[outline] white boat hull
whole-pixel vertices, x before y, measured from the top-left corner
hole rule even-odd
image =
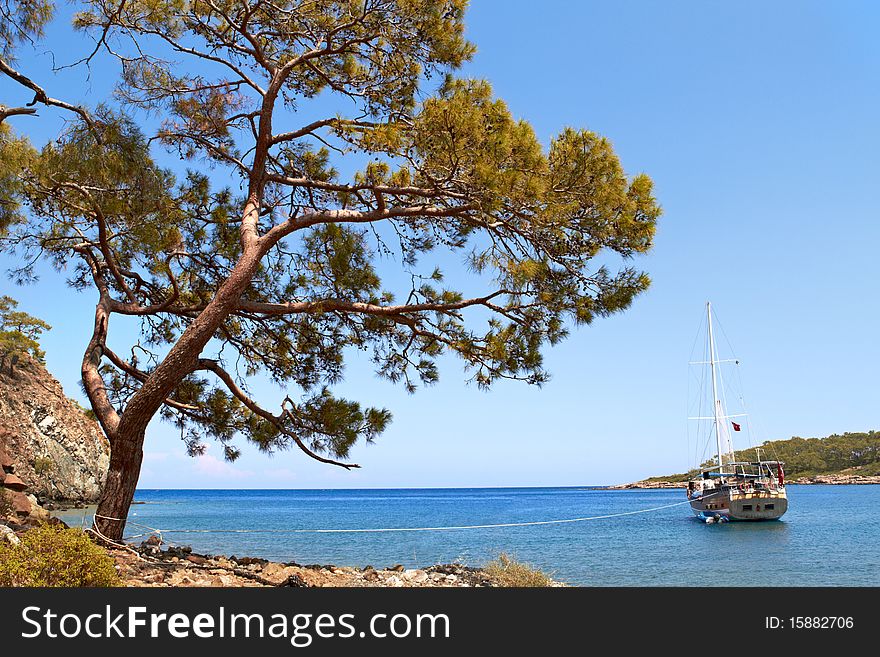
[[[727,520],[748,521],[776,520],[782,517],[788,508],[788,501],[784,490],[752,492],[747,493],[733,492],[718,493],[701,498],[692,499],[690,505],[694,514],[702,518],[712,518],[719,517]]]

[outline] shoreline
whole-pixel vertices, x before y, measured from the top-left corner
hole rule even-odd
[[[171,546],[163,550],[159,538],[154,536],[138,546],[129,545],[125,548],[105,545],[104,549],[113,560],[124,587],[266,587],[311,588],[328,587],[453,588],[498,587],[505,586],[502,575],[496,576],[484,569],[457,564],[438,564],[422,568],[409,569],[399,564],[383,568],[311,564],[304,565],[293,562],[276,562],[261,558],[200,554],[185,546]],[[546,587],[565,587],[564,583],[548,578]]]
[[[437,564],[420,568],[407,568],[401,564],[379,568],[369,565],[363,567],[277,562],[262,558],[204,554],[195,553],[190,546],[164,546],[158,535],[153,535],[139,545],[131,543],[113,543],[90,534],[90,540],[107,556],[119,582],[105,585],[132,588],[217,587],[230,588],[362,588],[371,587],[392,588],[565,587],[569,585],[527,565],[511,559],[504,554],[482,567],[473,567],[459,563]],[[28,532],[53,523],[63,532],[74,529],[59,519],[53,518],[46,523],[13,522],[8,519],[0,519],[0,543],[9,543],[14,547],[20,545]]]
[[[821,475],[806,477],[801,477],[786,481],[786,485],[880,485],[880,475],[851,475],[831,474]],[[634,482],[605,487],[609,490],[642,489],[664,489],[687,488],[687,481],[670,482],[666,481],[652,481],[643,480]]]

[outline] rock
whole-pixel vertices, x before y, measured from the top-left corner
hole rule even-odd
[[[810,477],[802,477],[789,481],[790,484],[813,484],[836,485],[859,485],[880,484],[880,475],[835,474],[829,474],[825,475],[818,475]]]
[[[204,565],[208,560],[204,557],[199,555],[190,554],[185,557],[185,560],[191,563],[198,565]]]
[[[411,583],[416,584],[420,584],[424,583],[428,581],[428,575],[422,570],[409,570],[405,571],[404,575],[409,575],[408,579]]]
[[[23,491],[27,489],[27,485],[25,483],[21,478],[14,474],[7,474],[3,483],[4,487],[10,490],[15,491]]]
[[[97,501],[109,463],[109,445],[96,422],[87,417],[82,407],[67,397],[60,385],[38,361],[23,357],[13,370],[0,370],[0,465],[8,480],[12,467],[16,477],[23,481],[27,488],[41,499],[66,500],[78,502]]]
[[[302,577],[298,574],[292,574],[288,576],[286,581],[279,586],[301,588],[308,587],[308,585]]]
[[[658,481],[643,481],[645,480],[631,483],[614,485],[605,488],[612,490],[633,489],[663,489],[686,488],[688,483],[685,481],[678,482]]]
[[[405,568],[402,564],[397,564],[388,569],[389,570],[393,572],[402,572],[406,569]]]
[[[152,535],[143,542],[142,541],[142,546],[159,546],[162,542],[160,538],[156,535]]]
[[[267,577],[277,576],[281,571],[285,568],[279,564],[273,562],[269,562],[264,565],[262,569],[262,576]]]
[[[30,512],[28,517],[29,521],[46,522],[50,520],[51,514],[45,509],[39,505],[35,496],[31,494],[25,494],[31,506]]]
[[[12,458],[5,448],[4,442],[0,441],[0,472],[12,472],[14,467],[14,462]]]
[[[278,586],[285,585],[291,576],[298,575],[297,568],[286,566],[272,562],[268,562],[262,569],[261,573],[263,578],[272,584]]]
[[[14,531],[4,524],[0,524],[0,542],[8,542],[14,545],[20,545],[20,538],[16,535]]]
[[[235,561],[241,565],[246,566],[254,565],[261,566],[265,565],[269,562],[265,559],[248,557],[243,557],[237,558],[233,556],[231,559]]]
[[[7,497],[14,513],[20,516],[25,517],[29,516],[32,510],[33,505],[29,497],[22,492],[18,491],[8,492]]]
[[[373,569],[365,571],[363,575],[363,579],[371,582],[380,580],[379,574]]]
[[[385,580],[386,585],[392,587],[402,587],[404,584],[400,577],[396,576],[397,575],[392,575]]]

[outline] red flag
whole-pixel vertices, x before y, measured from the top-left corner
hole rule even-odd
[[[733,427],[734,431],[738,431],[737,432],[741,431],[741,425],[734,422],[732,422]]]

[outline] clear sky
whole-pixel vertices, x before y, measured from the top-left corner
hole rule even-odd
[[[545,143],[564,126],[586,127],[611,138],[628,172],[652,175],[663,211],[653,254],[635,261],[652,275],[654,285],[625,313],[573,331],[568,340],[545,353],[552,380],[541,389],[503,381],[487,394],[467,385],[459,362],[443,360],[439,384],[411,395],[375,377],[366,361],[350,359],[339,394],[393,410],[394,422],[374,445],[356,447],[352,457],[363,469],[351,472],[313,462],[297,451],[266,456],[240,442],[244,455],[232,465],[221,461],[216,444],[200,459],[187,458],[175,429],[156,420],[149,430],[141,487],[218,488],[282,488],[590,485],[615,483],[685,469],[694,463],[687,437],[689,358],[707,299],[712,301],[735,350],[758,441],[880,428],[880,296],[878,292],[880,105],[880,5],[871,1],[681,2],[476,1],[467,18],[468,34],[479,50],[464,74],[488,79],[516,116],[530,120]],[[79,398],[79,362],[91,328],[94,298],[65,288],[63,277],[46,270],[38,285],[19,289],[3,279],[0,292],[20,299],[21,307],[54,325],[44,340],[48,367],[71,396]],[[36,52],[21,58],[57,96],[91,103],[106,88],[105,71],[97,67],[88,83],[52,86],[48,56]],[[88,48],[60,26],[51,31],[61,64]],[[50,131],[51,121],[35,129],[17,117],[15,127]],[[0,254],[3,270],[15,262]]]

